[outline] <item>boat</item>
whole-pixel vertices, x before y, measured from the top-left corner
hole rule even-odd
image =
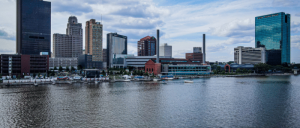
[[[57,80],[69,80],[69,77],[65,76],[59,76],[58,75]]]
[[[166,80],[173,80],[175,78],[171,78],[170,78],[167,77],[162,79]]]
[[[184,83],[193,83],[193,81],[187,80],[185,80]]]
[[[161,81],[161,79],[153,79],[153,81]]]

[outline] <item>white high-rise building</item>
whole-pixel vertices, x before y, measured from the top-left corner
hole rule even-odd
[[[74,16],[70,16],[68,22],[66,32],[66,34],[59,34],[55,33],[53,36],[53,57],[59,57],[72,58],[76,58],[81,55],[82,55],[83,43],[82,24],[80,23],[78,23],[77,18]]]
[[[167,44],[166,42],[164,45],[160,46],[159,50],[160,56],[167,56],[172,57],[172,46]]]
[[[234,62],[238,64],[251,64],[266,63],[266,52],[265,48],[262,47],[258,48],[246,47],[240,46],[236,48],[234,48]]]

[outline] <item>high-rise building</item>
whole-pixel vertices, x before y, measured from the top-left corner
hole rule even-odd
[[[193,53],[202,53],[202,47],[193,47]]]
[[[276,13],[267,15],[259,16],[255,18],[255,44],[256,48],[261,47],[265,47],[267,56],[266,57],[267,64],[276,65],[284,63],[290,63],[290,14],[286,14],[283,12],[278,12],[280,13]],[[277,58],[274,58],[273,54],[274,55],[279,53],[277,52],[281,52],[281,56],[277,56]]]
[[[17,6],[16,8],[17,16],[16,14],[17,19],[16,44],[16,50],[17,54],[38,55],[42,52],[47,52],[49,56],[51,53],[51,2],[49,2],[41,0],[17,0],[16,2]]]
[[[160,46],[159,50],[160,56],[168,56],[172,57],[172,46],[167,44],[166,42],[164,45]]]
[[[96,20],[95,19],[91,19],[91,20],[86,22],[85,33],[86,38],[85,39],[85,53],[88,55],[92,55],[92,61],[103,61],[103,50],[102,52],[103,44],[103,35],[102,37],[103,31],[103,26],[100,22],[96,22]]]
[[[120,35],[116,33],[108,33],[107,36],[107,68],[113,67],[112,66],[113,58],[114,58],[113,56],[117,54],[127,54],[127,36]]]
[[[103,62],[107,62],[107,49],[103,49]]]
[[[53,57],[57,57],[76,58],[81,55],[82,55],[83,41],[82,24],[80,23],[78,23],[77,18],[74,16],[70,16],[68,20],[67,28],[66,30],[66,34],[53,34]]]
[[[260,48],[244,47],[240,46],[236,48],[234,48],[234,63],[241,64],[253,64],[266,63],[266,53],[265,48],[261,47]]]
[[[153,37],[147,36],[139,40],[137,46],[138,44],[138,56],[152,56],[156,55],[156,38],[152,36]]]

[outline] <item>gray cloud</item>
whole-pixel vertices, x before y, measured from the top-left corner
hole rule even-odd
[[[300,13],[298,13],[296,14],[294,15],[300,17]]]
[[[5,31],[0,29],[0,38],[2,39],[15,40],[15,36],[10,35],[6,32]]]
[[[287,6],[291,7],[291,6],[295,7],[300,6],[300,4],[299,0],[273,0],[272,5],[273,3],[273,6],[283,7],[287,7]]]
[[[292,22],[291,25],[291,33],[294,33],[292,34],[300,32],[300,22],[294,23],[296,22]]]

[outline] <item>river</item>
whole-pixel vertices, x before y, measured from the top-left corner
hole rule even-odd
[[[157,128],[192,127],[300,127],[300,76],[271,76],[269,77],[217,77],[193,79],[194,83],[184,83],[183,80],[175,80],[169,81],[165,84],[135,82],[121,83],[101,83],[97,85],[93,84],[76,83],[72,85],[67,84],[45,85],[41,85],[37,87],[28,85],[24,86],[5,87],[0,89],[0,127],[130,127],[153,127]]]

